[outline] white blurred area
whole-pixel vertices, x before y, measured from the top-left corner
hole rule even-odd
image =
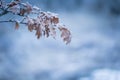
[[[98,70],[94,72],[93,71],[93,75],[94,79],[92,80],[120,80],[120,72],[115,70],[104,69],[102,70]]]
[[[34,33],[32,33],[28,32],[27,29],[21,31],[22,28],[17,31],[14,32],[16,33],[14,36],[14,42],[12,46],[11,47],[10,52],[14,58],[17,62],[19,66],[15,72],[19,74],[19,75],[23,75],[23,80],[27,79],[31,79],[36,80],[35,76],[37,76],[37,80],[79,80],[77,79],[84,80],[120,80],[119,75],[120,75],[119,66],[119,59],[117,60],[115,59],[119,58],[118,54],[120,54],[113,48],[115,47],[119,37],[113,33],[113,36],[107,34],[111,29],[108,30],[108,32],[104,32],[104,29],[108,29],[106,27],[110,26],[110,24],[109,19],[102,17],[98,17],[97,15],[87,14],[83,13],[85,12],[79,12],[81,13],[64,14],[60,14],[63,16],[60,16],[62,21],[62,23],[66,23],[71,31],[72,33],[72,40],[70,44],[69,45],[65,45],[59,37],[55,40],[51,38],[46,39],[44,37],[39,40],[35,38]],[[104,69],[103,70],[100,68],[108,68],[108,70]],[[116,71],[112,70],[112,68],[117,69]],[[24,75],[28,75],[25,78]],[[84,79],[83,75],[84,76],[86,77]],[[95,69],[99,68],[98,69],[98,70]],[[89,77],[86,76],[91,76]]]
[[[81,79],[79,80],[120,80],[120,72],[116,70],[106,69],[100,69],[93,71],[93,72],[90,77],[79,78]]]
[[[97,13],[91,12],[89,7],[94,4],[96,4],[97,0],[93,0],[89,1],[90,0],[84,0],[84,4],[82,6],[82,10],[74,12],[58,12],[58,13],[60,17],[61,23],[65,24],[72,34],[72,40],[70,44],[66,45],[59,36],[59,32],[56,39],[42,37],[41,39],[37,40],[34,32],[29,32],[27,28],[22,25],[21,26],[19,30],[14,30],[14,28],[15,27],[9,28],[15,24],[13,24],[12,23],[10,27],[6,24],[2,24],[7,27],[6,28],[2,30],[0,30],[0,32],[4,31],[3,36],[1,35],[2,38],[0,40],[1,41],[0,46],[0,62],[1,60],[0,67],[0,80],[120,80],[120,47],[120,36],[119,38],[120,31],[120,27],[119,29],[120,23],[120,18],[106,13],[104,16],[104,12],[108,8],[107,4],[101,13]],[[70,1],[72,5],[72,0],[70,0]]]

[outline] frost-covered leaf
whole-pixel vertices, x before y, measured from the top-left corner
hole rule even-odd
[[[26,14],[30,14],[32,11],[32,6],[28,3],[20,3],[25,7],[21,8],[20,9],[20,15],[24,16]]]
[[[71,34],[69,30],[67,28],[63,27],[59,27],[59,29],[61,32],[61,37],[62,37],[64,42],[66,42],[66,44],[70,43],[71,41]]]
[[[23,15],[27,12],[26,11],[25,9],[20,9],[20,15],[23,16],[25,16]]]
[[[19,29],[19,22],[17,20],[15,23],[15,29]]]
[[[8,7],[12,7],[18,4],[16,2],[12,2],[8,4]]]
[[[59,22],[59,18],[55,16],[53,16],[52,21],[54,24],[58,24]]]
[[[35,6],[33,6],[33,10],[35,10],[39,11],[41,9],[39,7]]]
[[[36,35],[38,39],[42,36],[42,34],[41,27],[37,26],[39,27],[36,27]]]
[[[55,40],[56,34],[56,29],[54,27],[50,27],[50,34]]]
[[[29,18],[27,18],[28,22],[27,23],[28,29],[31,33],[33,31],[34,23],[33,19]]]
[[[32,6],[28,3],[26,3],[26,12],[29,14],[32,10]]]
[[[12,7],[19,4],[17,3],[20,3],[20,0],[15,0],[6,5],[9,7]]]
[[[16,14],[20,13],[20,6],[19,5],[15,5],[15,6],[9,8],[9,11],[13,12],[12,13]]]
[[[49,37],[50,30],[48,26],[45,26],[45,33],[46,37]]]

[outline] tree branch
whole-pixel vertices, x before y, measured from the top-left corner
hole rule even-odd
[[[9,23],[13,23],[18,21],[13,20],[9,20],[7,21],[0,21],[0,23],[7,23],[5,22]],[[22,22],[18,22],[21,24],[26,24],[28,23]]]
[[[29,31],[32,32],[34,29],[36,33],[35,35],[36,35],[38,39],[41,37],[42,37],[42,35],[47,37],[52,36],[54,39],[56,36],[56,30],[57,32],[56,28],[57,29],[61,32],[61,37],[66,44],[70,43],[71,39],[71,35],[70,31],[66,28],[65,27],[64,25],[59,25],[59,18],[56,13],[55,15],[54,13],[41,11],[40,8],[36,7],[37,6],[32,6],[32,5],[28,3],[24,3],[20,2],[22,0],[13,0],[9,3],[5,4],[3,4],[3,0],[0,0],[0,17],[5,15],[11,13],[14,15],[21,16],[21,18],[24,18],[20,21],[15,19],[3,20],[1,20],[0,23],[14,23],[15,25],[15,29],[18,29],[19,28],[19,24],[23,24],[27,26]],[[31,15],[33,15],[31,14],[35,15],[35,18],[29,16]]]
[[[8,13],[8,11],[7,10],[3,11],[1,14],[0,12],[0,17]]]

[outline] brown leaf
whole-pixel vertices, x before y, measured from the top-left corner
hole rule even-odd
[[[64,43],[65,41],[67,45],[68,44],[71,42],[71,34],[69,30],[67,28],[63,27],[59,27],[59,29],[61,32],[61,38],[62,36]]]
[[[25,9],[20,9],[20,15],[23,16],[25,16],[23,15],[27,12],[26,11]]]
[[[27,20],[28,18],[27,27],[28,25],[28,29],[31,33],[33,31],[34,27],[34,23],[33,19],[32,19],[28,17]]]
[[[55,40],[56,34],[56,29],[53,27],[51,27],[50,30],[51,35]]]
[[[36,31],[36,35],[38,39],[42,36],[41,28],[39,27],[37,27]]]
[[[20,15],[24,16],[26,14],[30,14],[30,13],[32,10],[32,6],[30,4],[26,3],[24,3],[24,8],[21,8],[20,11]]]
[[[16,21],[15,24],[15,29],[19,29],[19,22]]]
[[[6,6],[12,7],[16,5],[17,5],[17,3],[13,1],[13,2],[10,3]]]
[[[26,3],[25,7],[25,11],[28,15],[32,10],[32,6],[28,3]]]
[[[49,37],[49,34],[50,30],[47,25],[46,27],[45,25],[45,33],[46,37]]]
[[[28,24],[28,29],[31,33],[33,30],[33,25],[31,24],[29,26]]]
[[[58,24],[59,22],[59,18],[54,16],[52,19],[52,21],[54,24]]]

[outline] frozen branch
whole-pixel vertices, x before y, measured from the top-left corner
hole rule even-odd
[[[52,36],[54,39],[56,36],[56,30],[57,32],[56,28],[57,29],[61,32],[61,38],[63,38],[63,41],[67,43],[65,44],[67,44],[71,42],[71,35],[70,31],[66,28],[65,27],[64,25],[60,25],[59,23],[59,19],[58,15],[50,12],[47,12],[41,11],[41,9],[36,6],[32,6],[31,4],[27,3],[23,3],[19,0],[14,0],[9,3],[5,3],[5,5],[2,0],[0,0],[0,8],[1,12],[0,13],[0,17],[5,15],[9,13],[12,13],[12,15],[16,15],[21,17],[22,19],[23,17],[22,21],[16,20],[18,19],[12,20],[10,20],[0,21],[0,23],[15,23],[15,28],[17,29],[19,28],[19,24],[23,24],[27,26],[29,31],[32,32],[34,30],[36,31],[36,35],[38,39],[43,36],[50,37],[48,36]],[[30,15],[35,15],[36,17],[34,18],[30,17]]]
[[[0,17],[8,13],[8,11],[2,11],[4,12],[0,13]]]
[[[12,20],[7,20],[9,21],[5,20],[7,21],[0,21],[0,23],[14,23],[18,21]],[[28,24],[24,22],[23,22],[19,22],[19,24]]]

